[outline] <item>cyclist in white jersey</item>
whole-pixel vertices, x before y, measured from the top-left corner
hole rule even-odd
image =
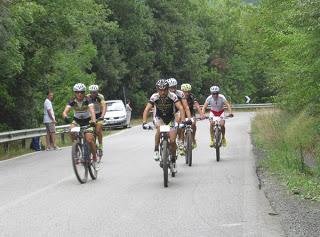
[[[225,136],[225,119],[224,121],[225,116],[224,109],[225,105],[228,109],[230,118],[231,117],[233,117],[232,111],[229,103],[226,99],[224,95],[220,94],[219,93],[220,90],[218,86],[212,86],[210,89],[211,94],[212,95],[208,96],[202,109],[202,111],[204,114],[209,104],[210,106],[210,114],[209,118],[210,122],[210,139],[211,137],[210,143],[210,147],[213,147],[214,143],[214,133],[213,129],[214,123],[212,119],[214,117],[219,117],[223,119],[220,122],[221,126],[222,138],[222,145],[225,146],[227,144]]]

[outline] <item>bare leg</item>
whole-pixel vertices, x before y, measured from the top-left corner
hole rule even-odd
[[[51,148],[50,143],[50,135],[51,137],[50,132],[47,131],[46,140],[46,148],[49,149]]]
[[[96,147],[93,134],[91,133],[86,133],[85,136],[85,138],[90,148],[90,150],[92,154],[93,160],[96,160]]]
[[[50,135],[51,137],[52,147],[56,147],[56,134],[55,133],[51,133]]]
[[[155,149],[153,150],[158,151],[159,150],[160,138],[160,126],[158,125],[156,125],[157,131],[156,129],[155,140]]]
[[[225,122],[223,121],[221,121],[220,125],[221,124],[222,139],[223,138],[225,138]]]
[[[176,140],[177,132],[176,130],[172,130],[169,135],[170,137],[170,145],[171,153],[173,158],[173,162],[175,162],[176,156]]]
[[[214,135],[213,124],[214,123],[210,122],[210,133],[211,141],[215,140],[214,139]]]
[[[195,144],[196,142],[195,137],[196,133],[196,129],[197,129],[195,122],[192,126],[193,133],[192,134],[193,143]]]
[[[98,123],[96,125],[96,133],[98,140],[98,141],[101,146],[102,142],[102,124]]]

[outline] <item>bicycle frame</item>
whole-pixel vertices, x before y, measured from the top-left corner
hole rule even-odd
[[[222,137],[221,130],[221,126],[220,121],[223,119],[219,116],[215,116],[210,119],[214,122],[213,130],[214,134],[214,147],[216,148],[220,148],[222,144]]]
[[[171,126],[169,125],[161,125],[160,128],[160,167],[164,168],[163,169],[164,179],[164,187],[168,187],[168,168],[169,170],[170,168],[172,177],[176,176],[175,175],[175,173],[173,171],[172,156],[170,148],[170,138],[169,134],[171,129]]]
[[[76,139],[76,140],[72,146],[72,162],[75,174],[78,180],[81,184],[87,182],[88,170],[92,179],[96,179],[97,177],[96,161],[93,161],[90,157],[90,151],[89,146],[85,138],[86,129],[90,127],[88,126],[78,126],[71,128],[70,132],[71,132],[75,135]],[[84,169],[84,173],[82,175],[80,171],[81,167]],[[96,142],[96,136],[94,130],[93,133],[94,139]],[[100,162],[101,157],[99,157],[99,161],[97,162]]]

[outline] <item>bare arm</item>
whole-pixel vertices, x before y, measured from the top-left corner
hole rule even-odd
[[[148,103],[145,108],[144,112],[143,113],[143,123],[147,123],[148,115],[149,111],[152,109],[153,105],[150,103]]]
[[[65,118],[68,116],[68,112],[69,113],[71,108],[68,106],[66,106],[62,114],[62,117]]]
[[[182,99],[181,101],[182,101],[183,108],[185,112],[185,116],[187,116],[187,118],[191,119],[191,114],[189,106],[186,99]]]
[[[90,106],[89,104],[89,110],[91,117],[91,122],[94,122],[95,124],[96,120],[95,112],[94,107],[92,103]]]
[[[51,111],[53,110],[49,109],[47,111],[48,115],[53,122],[56,123],[56,121],[54,117],[53,116],[52,112]]]
[[[205,114],[206,110],[207,106],[208,108],[208,103],[207,100],[203,106],[202,111],[203,114]]]
[[[228,101],[225,101],[224,103],[228,110],[229,114],[232,114],[232,111],[231,106]]]
[[[180,101],[177,101],[175,104],[178,109],[180,113],[181,119],[181,121],[185,121],[185,117],[184,110],[183,106]],[[190,109],[189,112],[190,114]]]
[[[101,118],[104,118],[107,108],[107,105],[104,100],[102,104],[101,102]]]
[[[196,101],[194,104],[194,105],[196,109],[200,115],[201,118],[204,118],[205,115],[201,109],[201,108],[198,102]]]

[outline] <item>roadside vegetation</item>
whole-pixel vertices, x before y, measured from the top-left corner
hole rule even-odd
[[[259,166],[273,175],[277,177],[295,194],[299,195],[304,198],[320,201],[320,139],[319,132],[316,128],[320,129],[319,125],[319,121],[311,117],[307,116],[305,112],[302,112],[298,115],[294,116],[291,114],[278,110],[278,111],[259,113],[256,117],[252,124],[252,133],[253,141],[257,148],[263,152],[264,159],[259,160]]]

